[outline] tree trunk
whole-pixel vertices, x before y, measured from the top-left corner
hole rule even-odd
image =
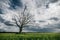
[[[22,32],[22,27],[19,27],[19,32],[15,33],[17,34],[21,34]]]
[[[22,33],[22,25],[19,29],[19,33]]]

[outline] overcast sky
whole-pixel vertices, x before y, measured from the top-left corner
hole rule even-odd
[[[12,25],[12,21],[13,23],[12,19],[15,14],[22,12],[23,9],[26,4],[27,7],[29,11],[30,9],[30,13],[33,15],[34,15],[35,24],[26,28],[23,29],[24,33],[26,30],[26,32],[30,31],[28,32],[60,32],[60,0],[0,0],[0,30],[5,31],[14,32],[12,31],[16,32],[14,31],[19,31],[19,28],[15,26]],[[35,25],[35,26],[34,27],[34,25]]]

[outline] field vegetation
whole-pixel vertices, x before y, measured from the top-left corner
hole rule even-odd
[[[19,34],[13,33],[0,33],[0,40],[60,40],[60,33],[23,33]]]

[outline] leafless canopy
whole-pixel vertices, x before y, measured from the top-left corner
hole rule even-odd
[[[29,11],[27,13],[27,7],[25,5],[23,12],[22,13],[18,13],[18,17],[17,15],[15,15],[13,20],[14,20],[16,25],[19,27],[23,26],[21,27],[23,27],[29,23],[31,23],[33,19],[33,15],[30,14]]]

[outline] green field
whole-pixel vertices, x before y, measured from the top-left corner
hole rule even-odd
[[[0,40],[60,40],[60,34],[58,33],[23,33],[19,34],[13,33],[0,33]]]

